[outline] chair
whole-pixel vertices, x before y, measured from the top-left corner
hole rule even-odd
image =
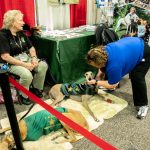
[[[43,96],[42,94],[38,89],[34,88],[33,84],[31,83],[30,87],[29,88],[30,92],[31,92],[40,98],[44,97]],[[25,102],[22,102],[22,97],[21,99],[22,95],[21,97],[19,90],[14,87],[16,91],[18,99],[19,104],[23,104],[30,105]],[[10,76],[16,80],[19,80],[20,77],[18,75],[11,73],[9,73]],[[34,77],[35,72],[33,71],[31,72]]]

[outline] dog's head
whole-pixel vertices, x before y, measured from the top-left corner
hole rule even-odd
[[[41,28],[36,26],[37,27],[32,27],[31,30],[31,35],[40,35],[41,31]]]
[[[94,74],[90,71],[89,71],[84,74],[86,79],[86,81],[88,81],[94,79]]]

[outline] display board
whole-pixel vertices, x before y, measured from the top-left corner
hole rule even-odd
[[[142,8],[146,10],[150,11],[150,4],[149,0],[136,0],[134,3],[135,6]]]

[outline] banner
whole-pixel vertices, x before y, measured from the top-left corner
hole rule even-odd
[[[35,26],[35,15],[34,0],[0,0],[0,28],[1,28],[3,20],[3,16],[6,11],[16,9],[21,11],[24,15],[24,19],[25,23],[30,25],[31,27],[34,26]]]
[[[48,0],[48,3],[51,5],[58,5],[60,2],[60,0]]]
[[[87,7],[87,0],[80,0],[80,3],[77,5],[70,5],[70,25],[71,29],[73,27],[77,27],[82,25],[86,25],[86,21]]]
[[[52,5],[65,4],[79,4],[79,0],[48,0],[49,4]]]
[[[79,0],[64,0],[64,3],[69,4],[79,4]]]

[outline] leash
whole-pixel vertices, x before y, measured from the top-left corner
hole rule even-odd
[[[28,110],[19,120],[20,121],[27,116],[32,109],[34,107],[35,103],[31,105]]]

